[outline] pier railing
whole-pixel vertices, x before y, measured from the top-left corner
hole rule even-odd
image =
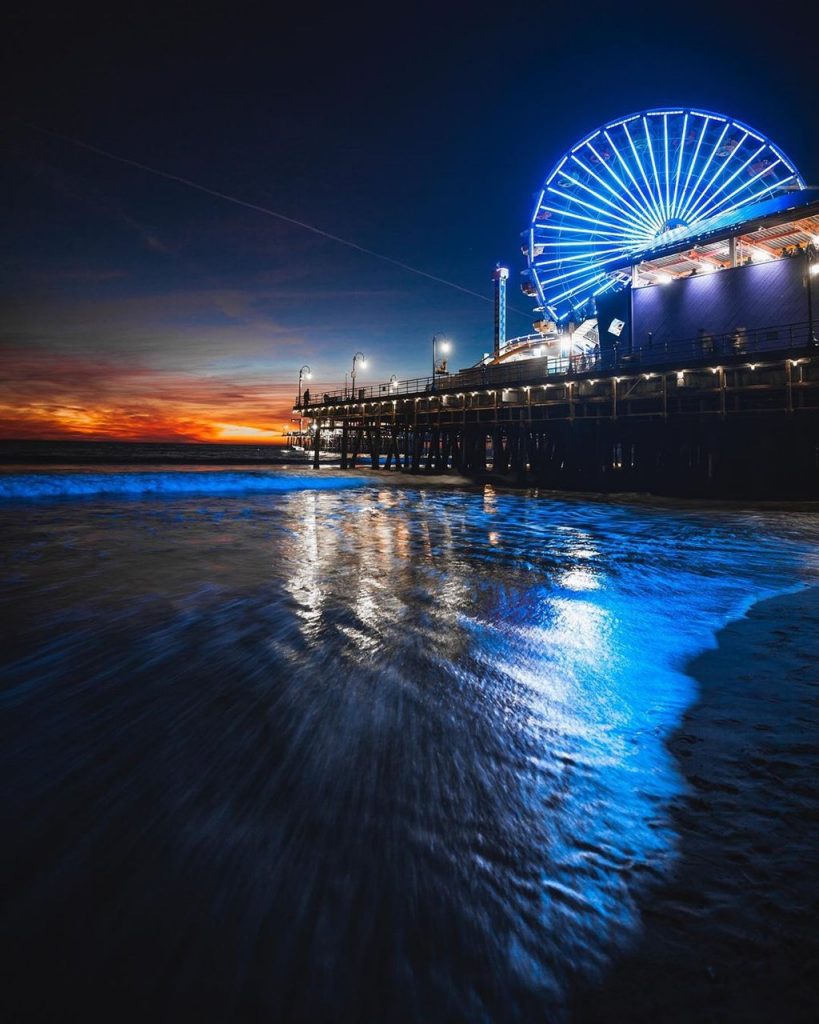
[[[309,401],[302,400],[302,409],[353,402],[384,401],[399,397],[426,394],[441,394],[535,382],[542,378],[636,371],[650,366],[653,370],[685,368],[689,365],[711,365],[721,362],[750,362],[756,355],[775,352],[789,352],[819,347],[812,325],[808,321],[746,330],[742,328],[723,333],[712,333],[702,330],[692,337],[666,342],[649,339],[639,346],[626,347],[613,344],[611,348],[557,358],[549,356],[522,360],[498,365],[485,365],[434,378],[429,376],[325,392],[320,396],[311,396]]]

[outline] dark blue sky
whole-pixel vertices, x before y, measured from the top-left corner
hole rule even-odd
[[[301,362],[311,363],[319,383],[341,380],[357,348],[372,358],[367,379],[428,373],[430,336],[443,331],[455,341],[455,365],[470,365],[491,345],[491,305],[285,224],[124,166],[22,126],[30,122],[295,217],[488,296],[496,260],[521,270],[520,239],[538,183],[562,152],[598,123],[635,110],[667,104],[696,106],[728,113],[766,133],[789,154],[810,184],[819,181],[816,81],[819,56],[809,5],[657,4],[563,4],[376,6],[326,12],[318,5],[257,17],[237,8],[217,16],[187,5],[153,14],[136,8],[93,15],[41,7],[16,13],[4,43],[9,118],[5,125],[2,343],[6,351],[0,429],[13,434],[14,411],[42,425],[65,409],[116,404],[120,392],[137,406],[139,390],[155,374],[170,403],[178,385],[181,407],[195,391],[198,411],[178,436],[199,436],[193,420],[232,393],[230,423],[241,417],[241,394],[248,400],[246,421],[263,430],[267,403],[283,409]],[[512,314],[509,333],[526,333],[532,316]],[[510,302],[525,312],[530,303],[513,288]]]

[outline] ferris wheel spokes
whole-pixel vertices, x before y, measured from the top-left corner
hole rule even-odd
[[[649,251],[662,242],[693,236],[705,221],[793,188],[805,188],[804,183],[779,149],[750,127],[719,114],[693,109],[656,109],[622,118],[587,134],[555,164],[539,192],[525,237],[529,279],[540,304],[561,318],[593,305],[594,295],[626,285],[630,275],[622,269],[630,254]]]

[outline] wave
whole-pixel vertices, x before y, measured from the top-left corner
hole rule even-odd
[[[366,478],[346,476],[314,476],[263,472],[201,471],[164,471],[160,472],[60,473],[36,473],[0,475],[0,500],[19,500],[128,495],[145,496],[215,494],[220,495],[287,492],[299,490],[330,490],[360,486],[369,482]]]

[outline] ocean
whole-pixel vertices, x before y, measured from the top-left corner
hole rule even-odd
[[[506,1021],[610,1019],[597,999],[650,933],[652,908],[697,921],[718,905],[741,932],[743,907],[721,906],[722,893],[681,889],[690,844],[679,808],[700,797],[673,742],[705,697],[690,665],[762,600],[814,593],[819,573],[819,513],[812,507],[774,509],[515,491],[454,481],[432,486],[408,476],[218,463],[175,467],[122,462],[79,467],[7,466],[0,475],[2,667],[2,850],[10,1020],[118,1019],[245,1021]],[[789,757],[812,771],[816,760],[816,685],[808,678],[790,683],[798,726],[783,738]],[[818,839],[817,789],[807,784],[790,835]],[[767,882],[785,889],[772,906],[791,906],[786,879]],[[802,950],[819,951],[815,934],[802,935]],[[689,963],[693,989],[703,984],[696,964]],[[816,634],[795,641],[816,648]]]
[[[224,466],[230,464],[275,464],[292,461],[293,453],[283,446],[266,445],[211,443],[80,441],[67,440],[45,441],[24,441],[0,440],[0,464],[59,465],[76,465],[89,464],[122,465],[165,464],[180,466],[207,464]]]

